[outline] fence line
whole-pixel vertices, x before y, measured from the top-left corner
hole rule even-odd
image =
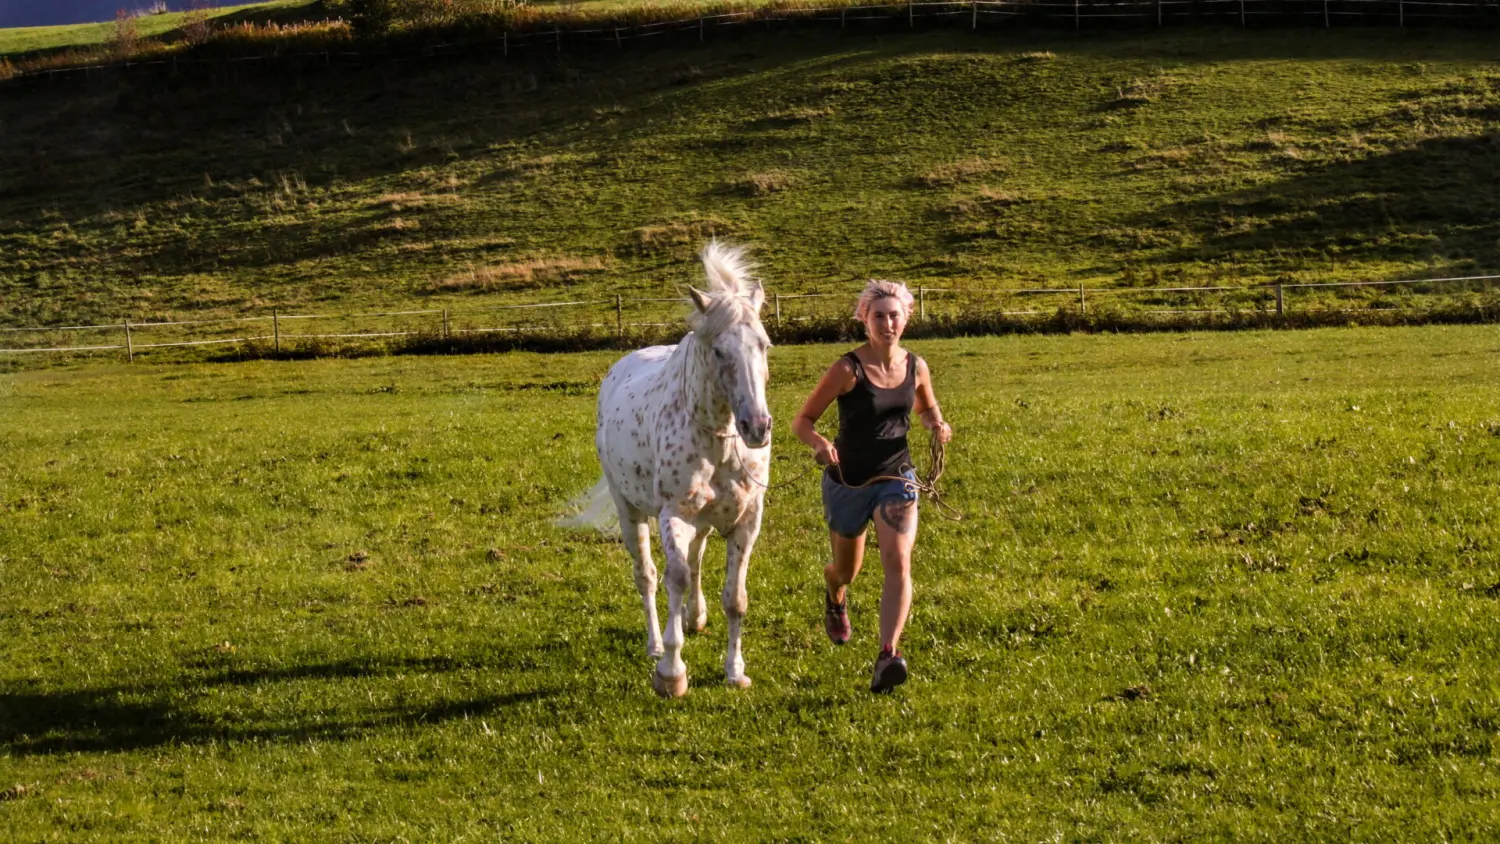
[[[339,339],[357,340],[428,335],[445,338],[466,334],[515,333],[563,328],[613,328],[623,336],[626,328],[662,328],[681,322],[624,321],[624,306],[691,301],[685,297],[647,297],[627,299],[618,295],[613,299],[592,299],[473,307],[458,315],[450,309],[403,310],[337,314],[303,314],[235,317],[197,320],[128,321],[91,325],[27,326],[0,329],[7,332],[94,331],[123,332],[124,343],[0,349],[0,354],[62,353],[124,350],[131,361],[138,350],[271,341],[279,352],[283,341]],[[1292,289],[1385,288],[1397,285],[1435,285],[1500,281],[1500,275],[1343,282],[1284,282],[1237,287],[1228,286],[1120,288],[1086,287],[1018,289],[976,289],[918,286],[915,319],[928,320],[928,294],[948,294],[960,299],[1058,295],[1075,298],[1079,314],[1088,314],[1088,298],[1104,296],[1172,296],[1239,293],[1273,297],[1275,315],[1286,316],[1286,293]],[[496,326],[452,325],[455,317],[494,312],[562,307],[607,307],[614,311],[614,322],[575,321],[566,323]],[[284,331],[281,322],[300,320],[346,320],[397,317],[440,317],[441,322],[424,329],[293,333]],[[138,342],[134,335],[145,329],[270,321],[273,333],[239,337],[223,337],[147,343]],[[775,325],[808,321],[818,317],[782,315],[782,302],[805,299],[848,298],[848,294],[816,293],[768,293],[766,299],[773,311],[763,318]],[[1227,313],[1228,309],[1199,308],[1193,309],[1143,309],[1141,314],[1200,314]],[[1002,310],[986,312],[1001,316],[1039,316],[1056,311]],[[1413,310],[1408,308],[1363,308],[1353,312],[1386,313]]]
[[[301,320],[306,319],[340,319],[360,317],[385,317],[438,314],[443,312],[442,309],[428,309],[424,310],[338,314],[277,315],[274,317],[260,317],[255,319]],[[132,323],[133,328],[144,324],[145,323]]]
[[[1252,19],[1320,20],[1325,29],[1336,19],[1360,18],[1406,26],[1408,18],[1471,25],[1477,21],[1500,25],[1500,5],[1492,0],[1176,0],[1098,0],[1067,2],[1020,0],[938,0],[934,2],[905,2],[783,10],[757,9],[652,22],[565,29],[556,24],[551,30],[502,31],[500,38],[422,45],[403,52],[328,49],[199,59],[174,56],[141,61],[97,62],[68,67],[18,71],[10,80],[52,77],[111,69],[213,64],[279,60],[320,60],[327,66],[337,59],[397,61],[435,56],[448,51],[497,51],[508,57],[512,48],[541,47],[561,53],[566,42],[610,43],[623,47],[623,41],[697,29],[701,41],[708,26],[729,27],[781,23],[839,23],[842,29],[851,21],[905,22],[908,28],[915,28],[916,22],[968,17],[968,28],[977,30],[982,19],[1033,19],[1043,23],[1063,21],[1078,29],[1087,21],[1117,21],[1132,19],[1161,28],[1169,22],[1231,21],[1246,29]]]
[[[47,326],[35,327],[12,327],[0,328],[0,332],[22,332],[83,330],[99,328],[104,326],[85,325],[80,326],[61,326],[51,327]]]
[[[132,323],[132,327],[153,327],[183,325],[195,325],[261,321],[273,319],[273,317],[252,317],[225,318],[198,320],[165,321],[141,323]],[[46,330],[44,329],[6,329],[10,330]]]
[[[0,353],[17,353],[15,354],[50,352],[67,352],[101,350],[117,350],[127,348],[123,343],[119,345],[105,345],[70,347],[42,348],[16,349],[0,349]],[[236,339],[235,342],[245,342],[245,339]]]
[[[150,344],[132,343],[133,349],[178,347],[199,346],[221,344],[249,342],[271,339],[272,335],[261,335],[261,336],[242,338],[231,338],[214,340],[186,341],[167,343],[154,343]],[[117,346],[111,348],[127,348],[124,346]],[[131,324],[133,328],[138,326]]]
[[[1479,276],[1455,277],[1432,279],[1412,279],[1365,282],[1290,283],[1280,285],[1286,288],[1324,288],[1358,286],[1382,286],[1406,284],[1439,283],[1494,280],[1500,277],[1493,275],[1481,275]]]

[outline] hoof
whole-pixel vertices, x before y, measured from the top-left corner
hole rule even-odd
[[[726,686],[730,688],[747,689],[751,687],[752,683],[751,678],[744,675],[737,677],[730,677],[726,678]]]
[[[687,633],[695,635],[703,632],[707,626],[707,619],[705,618],[695,622],[685,622],[685,629]]]
[[[688,687],[688,678],[685,672],[677,677],[666,677],[653,670],[653,688],[659,696],[666,698],[677,698],[686,694]]]

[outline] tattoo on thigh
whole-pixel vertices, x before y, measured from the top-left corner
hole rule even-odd
[[[878,508],[881,519],[889,526],[901,534],[911,533],[915,527],[915,509],[910,501],[898,500],[889,500],[882,503]]]

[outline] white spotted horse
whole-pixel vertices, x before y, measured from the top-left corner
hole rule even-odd
[[[771,417],[766,398],[768,337],[758,316],[765,297],[761,284],[749,274],[742,250],[713,242],[700,253],[707,280],[707,291],[690,288],[689,331],[676,346],[655,346],[632,352],[614,365],[602,382],[598,399],[596,445],[604,477],[590,494],[595,517],[606,508],[605,496],[613,500],[625,546],[634,563],[635,580],[646,615],[647,655],[658,658],[652,687],[665,698],[685,695],[689,684],[682,654],[684,631],[701,632],[708,616],[701,585],[701,565],[709,533],[716,531],[726,539],[727,563],[721,599],[729,630],[724,672],[728,686],[749,687],[741,649],[741,634],[748,603],[746,580],[749,559],[760,529],[770,460]],[[649,521],[657,518],[665,557],[668,612],[664,634],[659,628],[656,604],[657,571],[651,560]]]

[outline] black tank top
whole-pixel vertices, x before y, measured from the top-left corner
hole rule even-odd
[[[842,357],[849,362],[855,375],[855,385],[846,393],[838,396],[839,428],[835,443],[840,462],[838,468],[830,467],[828,471],[833,479],[847,485],[859,485],[878,475],[897,475],[912,464],[907,439],[916,390],[917,355],[907,351],[906,379],[894,388],[883,388],[870,383],[863,365],[853,351]]]

